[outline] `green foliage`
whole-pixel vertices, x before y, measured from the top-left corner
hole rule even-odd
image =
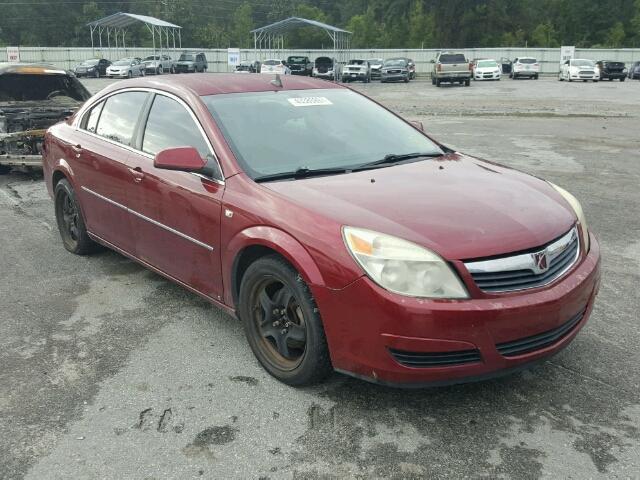
[[[314,19],[341,27],[353,32],[352,46],[363,48],[423,48],[519,46],[556,47],[562,44],[589,47],[597,45],[609,47],[640,47],[640,0],[340,0],[245,0],[238,2],[227,0],[214,1],[192,0],[130,0],[126,1],[78,0],[0,0],[0,45],[21,45],[74,46],[91,45],[87,22],[120,11],[151,15],[182,25],[183,46],[251,48],[253,44],[251,29],[292,16]],[[303,28],[286,35],[285,46],[291,48],[310,48],[329,47],[332,41],[324,31],[311,28]],[[144,27],[130,29],[127,35],[127,45],[150,46],[152,37]]]

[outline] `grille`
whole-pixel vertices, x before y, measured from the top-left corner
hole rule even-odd
[[[592,76],[594,75],[594,71],[580,71],[579,74],[580,75]]]
[[[498,344],[496,346],[498,351],[505,357],[512,357],[536,351],[542,349],[555,343],[565,337],[575,329],[576,325],[583,319],[586,308],[579,313],[557,328],[549,331],[517,340]]]
[[[513,256],[496,258],[491,260],[465,263],[478,288],[486,292],[492,293],[513,291],[539,287],[550,283],[567,272],[576,261],[579,255],[579,240],[575,226],[571,231],[545,248]],[[542,256],[544,256],[545,268],[541,268]]]
[[[409,352],[392,349],[389,350],[395,360],[402,365],[409,367],[423,368],[447,366],[452,366],[464,364],[480,362],[481,360],[480,352],[476,349],[452,352]]]

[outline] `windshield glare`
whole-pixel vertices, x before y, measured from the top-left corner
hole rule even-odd
[[[406,66],[406,61],[401,59],[390,59],[392,60],[387,60],[384,64],[385,67],[390,66]]]
[[[96,59],[89,59],[91,60],[87,60],[81,63],[82,66],[93,66],[98,64],[100,60]]]
[[[498,66],[497,62],[496,62],[492,60],[488,61],[480,61],[476,64],[479,68],[483,68],[498,67]]]
[[[281,61],[277,60],[267,60],[262,64],[265,65],[271,66],[280,65],[281,63]]]
[[[317,89],[310,90],[227,94],[204,96],[203,100],[209,109],[246,173],[253,178],[265,175],[295,171],[301,168],[315,169],[356,167],[380,159],[390,154],[424,153],[441,154],[442,150],[423,134],[388,111],[357,93],[341,89]],[[293,143],[300,148],[299,152],[291,147]]]
[[[533,58],[522,58],[518,60],[518,63],[525,64],[533,64],[537,62],[537,60]]]
[[[193,61],[193,55],[183,54],[182,54],[179,59],[181,61]]]
[[[117,61],[112,65],[119,66],[129,65],[131,64],[133,60],[131,59],[124,59]]]

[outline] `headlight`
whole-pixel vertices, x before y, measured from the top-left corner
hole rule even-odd
[[[425,248],[399,238],[367,230],[344,226],[342,231],[347,248],[372,280],[387,290],[403,295],[410,296],[432,298],[464,299],[469,297],[462,283],[443,259],[433,252]]]
[[[560,187],[550,182],[547,182],[557,191],[558,191],[570,205],[574,211],[576,215],[581,226],[583,245],[586,253],[589,251],[590,242],[587,221],[580,203],[572,194]]]

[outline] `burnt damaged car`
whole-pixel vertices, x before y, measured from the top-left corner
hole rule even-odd
[[[0,64],[0,173],[7,173],[13,166],[40,167],[42,159],[42,142],[46,129],[73,114],[91,95],[73,74],[49,65],[20,63],[14,64]]]

